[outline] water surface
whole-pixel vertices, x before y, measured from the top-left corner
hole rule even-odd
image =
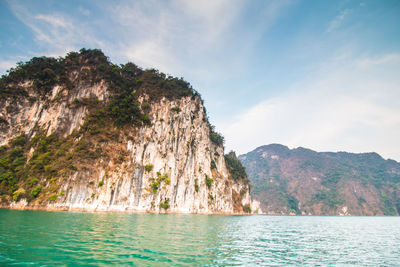
[[[132,214],[114,213],[79,213],[32,211],[0,210],[0,265],[33,265],[48,266],[71,265],[103,265],[202,266],[263,265],[274,266],[301,265],[400,266],[400,217],[312,217],[290,216],[243,216],[197,215]]]

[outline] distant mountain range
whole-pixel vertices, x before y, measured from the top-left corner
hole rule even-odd
[[[238,156],[248,172],[248,177],[252,185],[252,198],[260,201],[263,212],[270,214],[334,215],[400,215],[400,163],[393,160],[386,160],[376,153],[364,153],[358,154],[343,152],[318,152],[301,147],[294,149],[278,144],[262,146],[246,154]]]

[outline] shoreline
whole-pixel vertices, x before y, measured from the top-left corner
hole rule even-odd
[[[110,209],[106,210],[90,209],[77,208],[63,207],[50,207],[32,206],[16,207],[0,205],[0,209],[9,210],[24,210],[39,211],[62,212],[74,212],[97,213],[119,213],[142,214],[177,214],[200,215],[231,215],[235,216],[239,215],[243,216],[256,215],[267,215],[265,214],[239,213],[221,212],[191,212],[169,211],[165,211],[141,210],[128,210]]]
[[[85,213],[115,213],[138,214],[169,214],[192,215],[218,215],[241,216],[261,215],[268,216],[282,216],[305,217],[400,217],[400,216],[380,215],[302,215],[280,214],[258,213],[240,213],[218,212],[190,212],[168,211],[163,211],[163,212],[147,210],[146,211],[140,210],[120,210],[116,209],[102,210],[92,210],[79,208],[59,207],[40,207],[36,206],[32,207],[13,207],[1,205],[0,210],[22,210],[37,211],[60,212]]]

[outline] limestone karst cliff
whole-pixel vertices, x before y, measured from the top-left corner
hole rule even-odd
[[[247,177],[231,176],[233,165],[228,170],[223,149],[223,138],[210,126],[200,95],[184,80],[164,75],[155,70],[142,70],[132,63],[118,66],[111,64],[101,51],[82,49],[79,53],[71,52],[64,58],[34,58],[26,63],[21,63],[0,80],[0,193],[1,207],[66,210],[206,213],[246,213],[251,211],[251,202]]]

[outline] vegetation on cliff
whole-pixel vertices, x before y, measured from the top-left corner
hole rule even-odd
[[[0,147],[0,195],[13,195],[15,191],[22,190],[26,193],[19,193],[18,198],[25,197],[29,200],[36,198],[45,186],[46,188],[46,194],[49,195],[58,191],[61,181],[79,169],[90,169],[93,161],[101,157],[118,163],[123,160],[124,151],[118,151],[118,158],[111,158],[111,142],[118,142],[119,138],[119,132],[116,128],[104,127],[105,120],[90,123],[91,118],[96,115],[93,113],[79,131],[75,131],[71,135],[64,137],[54,134],[47,136],[42,132],[38,132],[35,137],[29,139],[26,135],[21,135],[15,138],[7,145]]]
[[[146,111],[149,106],[148,102],[141,106],[138,100],[138,96],[147,95],[150,102],[160,100],[163,96],[170,100],[187,96],[199,96],[198,92],[194,90],[190,84],[182,78],[178,78],[167,75],[155,69],[142,69],[133,63],[118,65],[111,63],[100,49],[83,49],[78,52],[70,52],[64,57],[57,58],[47,57],[35,57],[26,62],[19,62],[16,68],[11,68],[8,73],[0,78],[0,98],[16,100],[30,96],[23,86],[27,81],[37,94],[43,98],[47,98],[55,85],[65,86],[71,90],[80,83],[94,84],[103,80],[107,82],[112,95],[111,99],[103,104],[102,116],[107,116],[113,119],[114,124],[120,127],[126,124],[133,124],[140,125],[150,123]],[[224,144],[224,139],[222,135],[215,131],[215,127],[209,123],[206,117],[210,130],[210,138],[212,142],[219,146]],[[0,116],[0,125],[8,122]],[[89,104],[76,99],[76,104]],[[174,107],[173,110],[180,111],[179,107]],[[74,79],[74,72],[79,78]]]
[[[90,86],[105,80],[111,94],[110,98],[103,101],[94,98],[84,99],[76,99],[70,104],[70,108],[78,108],[85,105],[89,112],[85,122],[79,130],[66,137],[62,137],[63,133],[56,132],[47,137],[40,129],[36,129],[34,138],[23,135],[16,138],[6,146],[1,147],[0,162],[0,195],[14,195],[17,200],[24,197],[30,200],[36,198],[41,192],[43,187],[53,192],[57,191],[61,180],[80,168],[90,168],[90,162],[100,157],[107,159],[109,155],[108,142],[118,142],[120,137],[120,128],[126,125],[146,125],[150,123],[147,113],[151,103],[165,97],[171,100],[187,96],[198,96],[197,92],[184,79],[168,76],[153,69],[143,70],[132,63],[117,65],[110,63],[106,56],[98,49],[82,49],[78,52],[71,52],[64,58],[36,57],[25,63],[18,63],[16,68],[9,70],[7,75],[3,75],[0,80],[0,97],[5,101],[10,101],[14,103],[28,99],[31,102],[38,100],[46,103],[54,86],[62,86],[68,90],[76,90],[80,85]],[[138,97],[147,95],[147,102],[140,105]],[[123,150],[114,162],[121,163],[124,159]],[[8,123],[5,119],[1,118],[3,124]],[[29,94],[27,87],[35,94]],[[28,154],[32,149],[33,155]]]
[[[121,65],[112,64],[99,49],[82,49],[78,52],[70,52],[65,58],[37,57],[25,63],[20,63],[0,79],[0,97],[3,104],[7,102],[9,107],[37,101],[44,105],[50,105],[52,101],[66,101],[61,97],[52,98],[52,89],[58,85],[68,92],[100,83],[106,83],[110,96],[103,100],[92,98],[76,98],[68,102],[68,108],[75,110],[84,106],[87,111],[84,124],[67,136],[60,128],[47,137],[46,131],[37,127],[28,135],[22,134],[0,148],[0,195],[3,200],[8,199],[19,200],[23,198],[27,200],[55,201],[64,195],[59,188],[73,173],[89,171],[94,167],[93,162],[101,159],[107,166],[109,161],[114,165],[122,164],[127,157],[127,153],[120,144],[132,139],[132,127],[148,127],[151,122],[149,112],[152,104],[164,97],[171,101],[185,97],[199,97],[198,93],[184,79],[172,77],[153,69],[144,70],[132,63]],[[223,146],[224,139],[204,117],[210,129],[210,141],[217,146]],[[162,183],[169,185],[171,179],[165,174],[153,179],[152,192],[156,193]],[[99,182],[89,181],[87,185],[94,188],[106,185],[103,180]],[[237,162],[229,169],[234,173],[231,178],[238,179]],[[0,117],[0,126],[12,127],[5,118]],[[151,163],[142,167],[148,174],[154,169]],[[181,110],[178,106],[171,109],[178,114]],[[206,186],[211,187],[212,180],[210,177]],[[161,208],[168,209],[168,201]],[[199,185],[196,181],[196,192],[199,192]],[[212,167],[217,168],[214,161]],[[139,99],[145,95],[145,100]]]
[[[240,161],[236,156],[235,152],[231,151],[231,152],[225,155],[225,160],[227,167],[228,171],[230,172],[231,176],[234,180],[237,180],[242,179],[247,180],[247,176],[245,167],[244,167]]]
[[[137,125],[148,123],[148,118],[141,108],[138,101],[138,97],[145,94],[149,96],[150,101],[155,101],[163,97],[170,99],[180,98],[186,96],[194,96],[198,94],[189,83],[181,78],[172,77],[153,69],[144,70],[132,63],[117,65],[111,63],[101,50],[95,49],[81,49],[80,52],[69,52],[65,58],[40,57],[36,57],[25,63],[19,62],[16,67],[9,70],[7,75],[2,76],[0,80],[0,97],[5,98],[15,98],[28,97],[28,92],[24,89],[22,85],[27,82],[31,82],[31,86],[37,94],[43,98],[47,98],[52,89],[56,85],[61,85],[72,90],[78,83],[94,84],[104,80],[108,83],[109,89],[112,93],[112,97],[105,107],[104,111],[104,115],[113,118],[114,123],[120,127],[125,124],[129,124],[133,123]],[[78,79],[74,79],[74,74],[78,75]]]

